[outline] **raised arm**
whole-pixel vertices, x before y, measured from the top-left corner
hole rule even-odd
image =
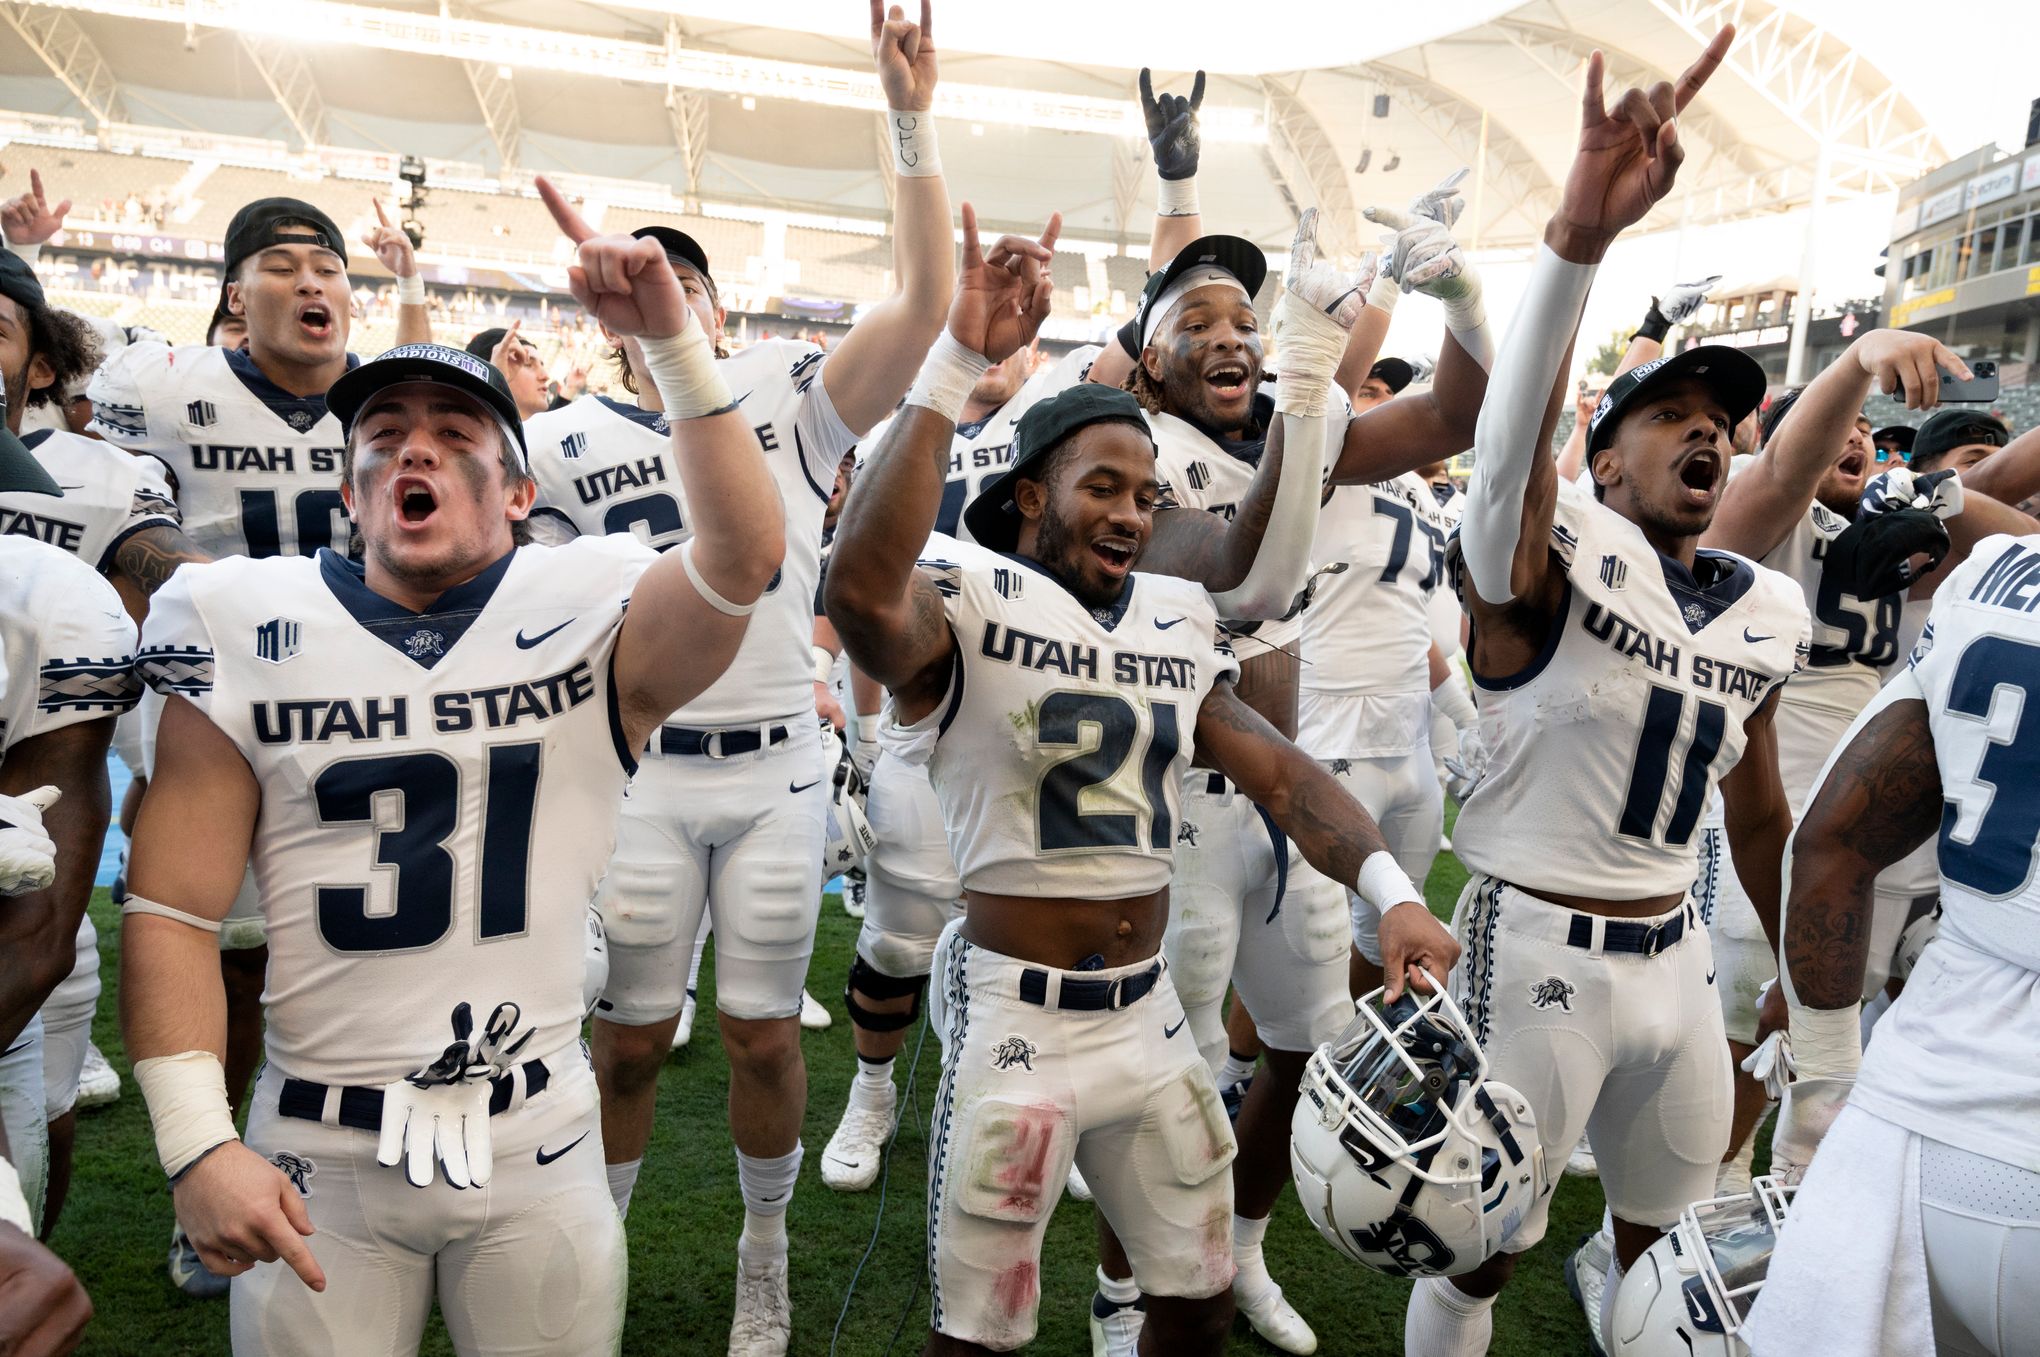
[[[105,758],[115,721],[110,717],[67,725],[22,739],[9,750],[0,774],[0,793],[18,795],[51,784],[60,789],[62,797],[43,813],[43,831],[56,845],[54,881],[46,888],[0,900],[0,952],[9,959],[0,969],[0,1048],[9,1047],[75,963],[76,934],[90,896],[111,809]]]
[[[1196,184],[1201,150],[1199,116],[1206,85],[1205,71],[1195,72],[1190,96],[1154,92],[1151,71],[1143,67],[1139,77],[1139,90],[1144,122],[1157,174],[1157,209],[1151,235],[1148,266],[1150,273],[1166,266],[1182,248],[1204,234]]]
[[[1004,236],[987,254],[980,251],[974,210],[967,202],[963,207],[963,266],[947,323],[884,438],[859,474],[844,506],[824,587],[825,610],[854,665],[892,691],[903,722],[923,716],[947,683],[947,666],[955,644],[936,586],[914,568],[938,517],[957,415],[982,372],[1032,340],[1047,315],[1053,282],[1047,271],[1061,219],[1055,216],[1040,241]]]
[[[400,345],[432,341],[431,319],[423,280],[410,239],[400,227],[391,223],[380,199],[373,199],[378,224],[364,233],[363,241],[395,278],[398,301],[395,344]]]
[[[721,676],[739,647],[753,610],[784,558],[784,510],[756,434],[732,398],[709,345],[657,240],[597,235],[552,184],[541,177],[536,185],[560,228],[578,247],[577,263],[568,270],[570,288],[579,303],[612,334],[635,338],[669,419],[677,472],[696,525],[694,537],[650,566],[633,587],[628,613],[616,643],[614,671],[629,746],[637,748],[656,726]]]
[[[844,425],[859,437],[894,410],[942,326],[954,278],[949,201],[939,159],[931,107],[938,74],[929,0],[922,0],[919,25],[907,21],[896,4],[887,16],[881,0],[870,0],[873,58],[890,106],[887,119],[895,155],[894,246],[895,293],[862,317],[823,365],[820,381]]]
[[[1218,685],[1200,707],[1196,730],[1199,760],[1221,771],[1270,816],[1317,870],[1362,895],[1379,912],[1385,982],[1392,1001],[1418,967],[1442,977],[1457,963],[1461,946],[1425,907],[1420,889],[1397,867],[1373,818],[1319,763],[1282,736],[1238,696],[1229,681]]]
[[[2040,425],[2019,435],[2002,449],[1963,471],[1960,476],[1965,488],[1988,496],[2005,505],[2017,505],[2040,492]]]
[[[123,908],[120,1002],[124,1040],[152,1120],[160,1162],[171,1180],[177,1215],[209,1269],[223,1276],[248,1272],[256,1262],[283,1259],[315,1290],[324,1290],[324,1274],[302,1240],[313,1232],[299,1195],[282,1171],[239,1141],[225,1091],[226,996],[219,963],[218,930],[242,884],[260,804],[260,789],[250,768],[225,734],[185,698],[169,696],[158,731],[154,772],[139,813],[129,859],[129,896]],[[205,834],[191,833],[190,807],[205,806]]]
[[[1752,465],[1729,481],[1702,544],[1759,559],[1777,546],[1806,514],[1822,478],[1855,445],[1867,461],[1871,452],[1866,440],[1855,440],[1857,419],[1873,384],[1889,395],[1903,389],[1908,409],[1932,404],[1938,390],[1937,364],[1967,374],[1961,360],[1932,338],[1911,331],[1878,329],[1859,336],[1841,356],[1808,384],[1779,424]]]

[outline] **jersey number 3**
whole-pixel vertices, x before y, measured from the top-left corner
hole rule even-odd
[[[452,930],[458,861],[450,842],[459,833],[460,771],[451,759],[433,751],[338,761],[322,770],[312,786],[321,825],[390,824],[375,831],[373,867],[391,874],[395,907],[387,913],[369,913],[369,885],[323,885],[316,889],[316,914],[321,937],[339,953],[415,951],[438,944]],[[521,934],[526,930],[529,859],[542,747],[536,742],[495,746],[488,750],[483,821],[473,853],[466,855],[479,871],[478,937],[482,941]]]
[[[1164,782],[1180,745],[1176,705],[1160,701],[1149,705],[1154,729],[1140,749],[1140,723],[1133,705],[1112,694],[1063,692],[1050,693],[1039,706],[1037,744],[1042,747],[1078,746],[1078,751],[1049,766],[1041,780],[1037,797],[1037,842],[1044,852],[1112,847],[1140,847],[1140,820],[1146,818],[1148,847],[1161,853],[1172,849],[1174,834]],[[1124,810],[1084,810],[1083,795],[1119,781],[1136,755],[1139,759],[1140,807]],[[1097,730],[1096,745],[1082,750],[1086,725]]]
[[[1969,643],[1956,665],[1946,704],[1947,715],[1982,726],[1982,752],[1973,775],[1959,780],[1944,778],[1945,805],[1939,836],[1939,863],[1946,878],[1984,897],[2001,900],[2022,890],[2031,877],[2036,840],[2040,840],[2040,798],[2033,794],[2040,781],[2040,689],[2027,678],[2040,662],[2040,648],[2002,636],[1984,635]],[[2000,691],[2006,705],[2018,702],[2016,723],[1999,735],[1991,729]]]

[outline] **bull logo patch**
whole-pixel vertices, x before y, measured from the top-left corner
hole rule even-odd
[[[994,1069],[1004,1071],[1018,1066],[1032,1073],[1031,1059],[1037,1052],[1037,1047],[1018,1035],[1010,1035],[992,1047],[991,1053]]]
[[[1569,1001],[1577,992],[1576,987],[1564,979],[1554,975],[1533,983],[1529,987],[1531,1000],[1534,1006],[1540,1009],[1559,1008],[1568,1013],[1572,1012]]]
[[[315,1162],[289,1151],[281,1151],[270,1157],[271,1162],[285,1174],[302,1198],[309,1198],[313,1193],[308,1181],[318,1173]]]

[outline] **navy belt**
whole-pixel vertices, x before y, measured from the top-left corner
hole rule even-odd
[[[1630,920],[1600,919],[1603,926],[1602,952],[1619,953],[1654,956],[1678,944],[1686,930],[1689,910],[1683,910],[1671,919],[1649,924]],[[1592,950],[1595,915],[1574,912],[1569,925],[1567,945],[1577,948]]]
[[[783,743],[790,735],[785,725],[773,725],[764,737],[756,727],[736,729],[698,729],[662,725],[658,738],[661,753],[668,756],[706,756],[712,759],[721,759],[755,752],[766,746]]]
[[[1061,1010],[1102,1011],[1123,1009],[1143,998],[1153,990],[1162,972],[1162,963],[1158,961],[1144,972],[1114,979],[1077,979],[1069,972],[1064,972],[1056,1007]],[[1048,971],[1030,967],[1021,971],[1019,996],[1023,1002],[1044,1007],[1048,1005]]]
[[[382,1122],[384,1089],[365,1087],[344,1087],[340,1088],[336,1118],[339,1125],[370,1132],[379,1132]],[[296,1078],[284,1079],[277,1108],[281,1116],[318,1122],[324,1121],[324,1108],[330,1086]],[[489,1107],[491,1116],[507,1111],[514,1095],[515,1079],[510,1073],[493,1078]],[[544,1090],[549,1082],[549,1071],[541,1060],[527,1061],[522,1068],[527,1101]]]

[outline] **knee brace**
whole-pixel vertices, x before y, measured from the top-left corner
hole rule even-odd
[[[897,1031],[911,1026],[920,1018],[922,998],[928,982],[928,976],[904,977],[888,976],[872,967],[861,956],[853,955],[844,997],[853,1025],[874,1033]],[[892,999],[911,996],[913,1001],[910,1010],[904,1013],[877,1012],[860,1005],[857,997],[860,992],[873,999]]]

